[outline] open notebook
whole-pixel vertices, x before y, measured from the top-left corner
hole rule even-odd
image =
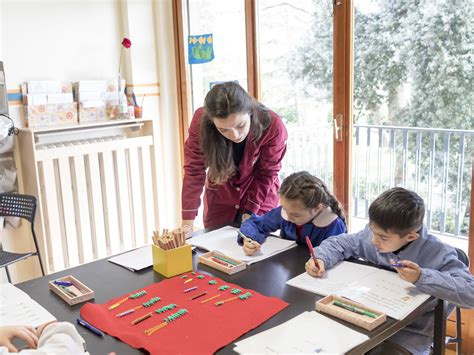
[[[250,257],[244,254],[242,246],[238,245],[237,240],[237,232],[238,228],[227,226],[208,233],[205,233],[187,240],[188,243],[202,249],[210,251],[218,251],[230,257],[243,261],[249,265],[290,249],[296,246],[296,242],[277,237],[269,236],[262,245],[260,250]]]
[[[300,275],[287,281],[287,284],[299,288],[325,296],[331,294],[339,295],[360,303],[385,313],[391,317],[397,319],[402,319],[415,309],[431,296],[421,292],[412,284],[401,279],[396,273],[361,264],[343,261],[327,271],[324,278],[315,278],[306,273]]]
[[[55,317],[23,291],[9,283],[0,284],[0,326],[13,325],[28,325],[36,327],[48,322],[55,321]]]
[[[305,312],[280,325],[247,338],[236,343],[234,350],[241,354],[308,354],[312,353],[329,354],[343,354],[369,339],[368,336],[353,330],[325,316],[313,311],[314,312]]]

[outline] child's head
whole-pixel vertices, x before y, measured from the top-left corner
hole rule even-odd
[[[424,203],[423,199],[415,193],[406,189],[399,187],[395,187],[384,192],[373,201],[369,208],[369,221],[372,232],[372,242],[379,252],[386,253],[396,251],[409,242],[419,238],[418,232],[422,225],[425,212]]]
[[[301,171],[290,175],[284,179],[279,189],[280,203],[287,216],[288,220],[298,225],[301,225],[309,222],[326,207],[330,207],[334,213],[345,220],[340,203],[337,200],[328,190],[325,184],[318,178],[305,171]]]

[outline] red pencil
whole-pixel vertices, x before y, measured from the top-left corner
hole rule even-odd
[[[315,256],[311,242],[309,237],[307,235],[306,238],[306,242],[310,252],[311,257],[313,258],[314,263],[317,270],[320,270],[319,265]]]

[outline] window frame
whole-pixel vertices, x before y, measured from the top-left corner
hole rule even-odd
[[[334,32],[334,44],[333,48],[334,60],[333,66],[334,70],[333,108],[334,116],[342,115],[342,140],[334,139],[333,150],[333,168],[335,173],[333,178],[334,194],[342,204],[346,213],[348,226],[350,225],[351,213],[352,178],[351,173],[351,153],[353,122],[352,115],[353,69],[354,41],[354,0],[333,0]],[[190,76],[187,64],[187,45],[184,35],[187,31],[187,24],[184,20],[186,17],[188,0],[173,0],[173,22],[175,37],[176,70],[177,76],[179,121],[181,145],[181,156],[184,157],[184,143],[188,135],[187,131],[192,119],[191,105]],[[258,0],[243,0],[245,4],[245,18],[247,57],[247,72],[248,92],[258,100],[262,100],[261,90],[258,43]],[[474,178],[471,182],[470,224],[469,229],[468,252],[470,259],[474,261],[474,202]],[[465,335],[474,333],[474,317],[471,316],[467,325],[463,330]],[[474,348],[474,342],[467,341],[466,348]],[[474,272],[474,263],[471,263],[471,272]],[[474,163],[472,172],[474,177]]]

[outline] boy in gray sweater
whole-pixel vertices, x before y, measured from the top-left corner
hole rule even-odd
[[[350,257],[361,258],[371,263],[387,267],[393,267],[402,279],[412,283],[421,291],[465,308],[474,308],[474,278],[466,266],[458,258],[456,250],[452,247],[443,243],[429,233],[423,223],[425,211],[423,199],[414,192],[398,187],[383,192],[369,207],[369,223],[364,230],[354,234],[331,237],[322,242],[320,246],[314,249],[319,267],[317,271],[312,259],[308,260],[305,266],[308,273],[316,277],[321,277],[325,271],[341,261]],[[389,343],[394,343],[396,348],[400,349],[400,353],[429,354],[433,338],[434,311],[435,301],[432,309],[389,339]],[[383,354],[386,350],[380,349]],[[373,353],[379,353],[376,349]]]

